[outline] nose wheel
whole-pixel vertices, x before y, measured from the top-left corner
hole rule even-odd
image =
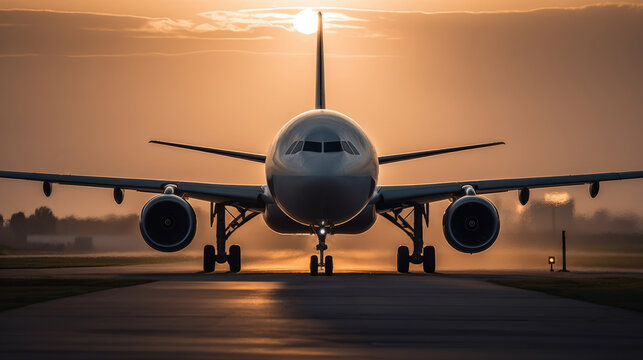
[[[312,255],[310,259],[310,275],[315,276],[319,274],[319,268],[324,268],[324,274],[327,276],[331,276],[333,273],[333,260],[332,256],[326,256],[324,259],[324,251],[328,249],[328,247],[325,242],[327,232],[326,228],[322,227],[317,230],[318,244],[316,248],[319,252],[319,257],[316,255]],[[325,261],[321,262],[319,261],[320,259]]]
[[[316,255],[312,255],[310,259],[310,275],[315,276],[319,275],[319,269],[320,267],[324,268],[324,274],[327,276],[333,276],[333,260],[332,256],[326,256],[324,262],[322,263],[319,262],[319,257]]]

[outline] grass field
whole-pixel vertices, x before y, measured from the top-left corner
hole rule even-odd
[[[74,267],[90,267],[113,266],[120,266],[146,264],[168,263],[188,260],[191,258],[184,256],[30,256],[8,257],[0,256],[0,269],[24,269],[47,268]]]
[[[530,290],[538,291],[557,296],[580,300],[603,305],[608,305],[632,310],[643,311],[643,278],[620,277],[600,278],[564,278],[540,277],[538,278],[504,279],[494,279],[490,281],[496,284]]]
[[[643,255],[633,254],[630,256],[610,255],[612,254],[604,255],[576,255],[570,254],[568,257],[568,266],[600,267],[609,268],[638,269],[643,268]],[[560,261],[558,257],[556,261]]]
[[[0,311],[26,306],[32,304],[64,297],[73,296],[103,290],[120,287],[131,286],[149,282],[152,280],[136,279],[110,279],[100,278],[96,279],[32,278],[0,278]]]

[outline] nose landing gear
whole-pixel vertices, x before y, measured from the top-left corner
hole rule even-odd
[[[319,269],[320,267],[324,268],[324,272],[326,276],[331,276],[333,273],[333,260],[332,256],[326,256],[324,259],[324,251],[328,249],[328,247],[325,242],[325,239],[327,234],[327,230],[325,227],[321,227],[316,231],[318,238],[318,244],[315,249],[319,251],[319,257],[316,255],[312,255],[310,259],[310,275],[314,276],[318,275]],[[321,259],[323,262],[318,261]]]

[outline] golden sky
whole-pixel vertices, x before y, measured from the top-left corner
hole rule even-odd
[[[265,154],[276,131],[292,117],[314,106],[314,36],[292,32],[291,19],[303,6],[322,8],[326,15],[327,106],[351,116],[368,132],[380,155],[500,140],[508,142],[506,146],[387,165],[380,170],[380,184],[427,183],[460,180],[552,175],[643,169],[643,8],[638,1],[611,3],[603,1],[268,1],[90,1],[35,0],[31,1],[0,1],[0,152],[0,169],[126,177],[157,178],[222,183],[258,184],[265,181],[261,164],[146,144],[151,138]],[[31,213],[35,207],[46,204],[58,215],[94,216],[138,212],[149,196],[127,191],[123,206],[113,204],[110,190],[55,186],[52,198],[44,199],[40,184],[0,179],[0,213],[6,217],[19,210]],[[590,213],[600,208],[643,215],[643,182],[602,183],[599,198],[590,200],[585,187],[568,188],[580,211]],[[518,203],[515,192],[492,197],[496,202]],[[546,190],[536,190],[532,196],[542,199]],[[437,204],[434,213],[440,213],[447,204]]]

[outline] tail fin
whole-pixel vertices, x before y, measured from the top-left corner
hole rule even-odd
[[[317,42],[317,51],[316,74],[316,109],[326,109],[325,100],[324,68],[323,40],[323,30],[322,13],[318,11],[318,19]]]

